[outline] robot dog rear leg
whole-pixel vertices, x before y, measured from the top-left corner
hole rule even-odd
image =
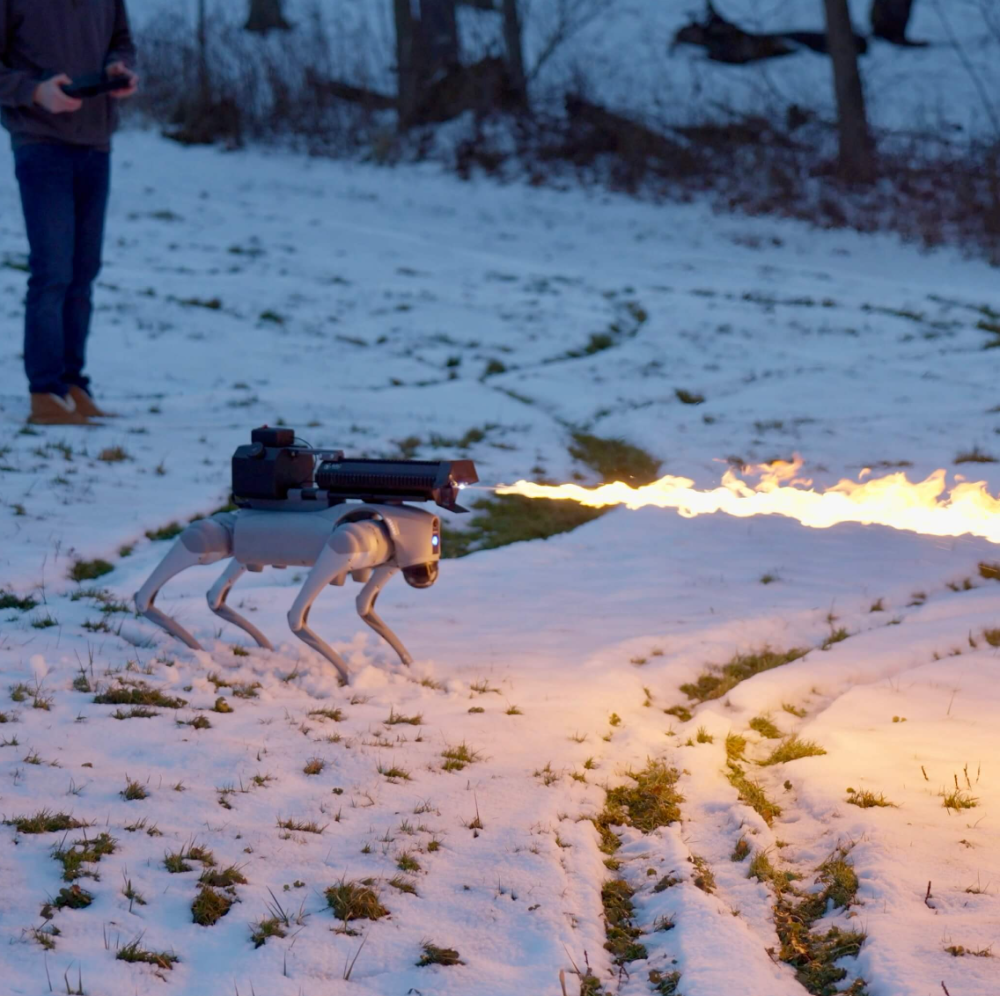
[[[240,628],[250,635],[261,648],[273,650],[272,644],[262,632],[228,605],[226,600],[235,583],[247,571],[245,566],[234,558],[220,577],[207,594],[208,606],[216,615]]]
[[[198,650],[203,649],[196,639],[175,620],[154,606],[155,600],[162,587],[172,578],[190,567],[214,563],[233,555],[233,525],[236,517],[231,513],[224,513],[209,519],[198,521],[187,527],[161,562],[134,597],[137,610],[140,614],[191,648]]]

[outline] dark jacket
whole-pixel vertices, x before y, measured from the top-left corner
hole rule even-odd
[[[132,66],[135,56],[124,0],[0,0],[0,121],[11,134],[14,146],[35,141],[54,141],[107,149],[117,121],[116,101],[107,96],[87,99],[78,112],[54,115],[34,104],[33,95],[38,83],[63,72],[72,78],[97,73],[116,60]]]

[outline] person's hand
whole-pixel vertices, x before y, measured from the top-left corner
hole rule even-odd
[[[78,111],[82,105],[82,100],[68,96],[62,89],[62,85],[71,83],[70,77],[65,74],[60,74],[43,82],[36,87],[34,94],[34,102],[52,114],[59,114],[72,113]]]
[[[124,99],[132,96],[137,92],[139,84],[139,76],[121,61],[109,64],[106,68],[105,72],[108,77],[128,76],[130,84],[128,88],[109,92],[110,96],[116,99]]]

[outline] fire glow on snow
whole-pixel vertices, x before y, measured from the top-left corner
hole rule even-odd
[[[574,484],[542,485],[524,481],[497,487],[497,494],[574,501],[592,508],[622,505],[632,510],[647,507],[674,508],[685,518],[720,512],[740,518],[762,515],[778,515],[793,518],[809,528],[828,528],[840,523],[873,524],[935,536],[957,536],[969,534],[1000,544],[1000,498],[992,496],[985,482],[968,483],[959,478],[949,491],[946,470],[937,470],[921,482],[912,482],[901,472],[866,480],[869,470],[862,471],[860,482],[844,479],[823,492],[811,489],[812,481],[797,477],[803,461],[797,456],[793,462],[778,462],[749,469],[760,481],[752,487],[733,470],[727,471],[719,487],[705,491],[695,489],[693,480],[669,475],[638,489],[620,481],[589,489]]]

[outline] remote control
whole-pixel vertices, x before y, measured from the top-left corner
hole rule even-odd
[[[130,88],[131,78],[125,75],[110,76],[100,73],[80,77],[67,84],[62,85],[63,92],[68,96],[79,99],[91,98],[108,93]]]

